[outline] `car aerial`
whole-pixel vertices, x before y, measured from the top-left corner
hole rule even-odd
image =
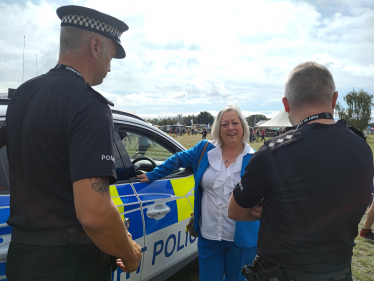
[[[152,183],[140,183],[135,175],[151,171],[171,156],[186,149],[171,137],[134,114],[112,109],[114,125],[114,147],[115,165],[118,181],[110,187],[110,193],[124,221],[130,219],[129,231],[136,242],[141,246],[143,255],[139,268],[130,274],[123,272],[119,269],[113,273],[112,280],[116,281],[125,280],[135,281],[150,280],[165,280],[197,257],[197,239],[191,236],[186,230],[186,226],[193,211],[194,197],[194,179],[191,167],[177,169],[173,174]],[[12,228],[6,222],[9,216],[9,170],[4,135],[6,111],[10,99],[0,99],[0,231],[0,280],[6,280],[5,271],[7,252],[11,238]]]

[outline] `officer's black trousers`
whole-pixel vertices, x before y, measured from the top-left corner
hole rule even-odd
[[[72,247],[44,246],[34,246],[17,243],[12,241],[9,248],[6,269],[6,274],[9,281],[111,281],[110,261],[106,260],[101,259],[101,252],[94,244],[84,245],[80,245]]]

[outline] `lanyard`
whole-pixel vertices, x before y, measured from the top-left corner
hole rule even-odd
[[[65,69],[70,71],[83,78],[83,76],[74,68],[73,67],[61,64],[57,64],[55,68],[56,69]]]
[[[303,125],[315,120],[322,119],[333,119],[333,118],[332,114],[327,112],[323,112],[315,115],[310,116],[306,118],[297,125],[296,128],[297,129]]]
[[[77,75],[83,79],[83,82],[85,82],[85,81],[82,75],[74,68],[73,67],[61,64],[57,64],[54,68],[55,69],[64,69],[69,71]],[[87,88],[96,94],[98,98],[107,104],[111,106],[114,106],[114,104],[109,100],[104,97],[99,93],[94,90],[89,84],[90,83],[86,83]]]

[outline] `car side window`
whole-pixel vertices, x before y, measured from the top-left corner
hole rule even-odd
[[[115,127],[114,129],[114,135],[113,133],[114,140],[114,144],[113,151],[115,159],[115,164],[117,179],[119,181],[123,181],[135,176],[135,172],[130,160],[123,157],[119,152],[123,148],[123,144],[121,139]]]
[[[167,159],[173,155],[173,154],[156,141],[147,136],[141,134],[128,131],[121,131],[120,135],[122,142],[130,157],[131,158],[136,158],[144,156],[151,158],[156,161],[160,161],[164,162]]]
[[[5,140],[5,128],[6,124],[4,121],[0,121],[0,173],[0,194],[7,194],[10,192],[9,177],[9,167],[6,149]]]
[[[157,162],[157,163],[161,163],[168,159],[169,157],[173,156],[175,152],[169,147],[165,148],[165,140],[160,141],[160,137],[155,134],[155,133],[142,129],[131,128],[131,126],[117,124],[115,126],[124,147],[131,161],[139,157],[148,157]]]
[[[127,179],[125,173],[124,165],[120,156],[118,150],[116,146],[114,146],[113,149],[113,153],[115,160],[115,166],[117,178],[118,181]]]
[[[136,175],[149,172],[166,161],[170,157],[182,150],[171,141],[164,137],[149,129],[136,127],[129,125],[115,124],[116,129],[121,140],[119,147],[119,151],[123,160],[127,161],[127,165],[125,162],[125,167],[133,167]],[[173,174],[167,177],[184,176],[192,175],[192,168],[190,167],[177,169]]]

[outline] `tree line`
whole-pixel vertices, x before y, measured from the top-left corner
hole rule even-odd
[[[196,115],[191,115],[183,116],[182,118],[174,117],[161,118],[145,119],[148,122],[154,125],[161,125],[159,126],[166,125],[174,125],[178,123],[178,122],[183,125],[190,126],[191,124],[191,120],[193,120],[193,124],[209,124],[209,122],[212,126],[214,120],[214,116],[208,112],[207,111],[203,111]]]
[[[338,101],[335,108],[335,115],[339,117],[339,119],[345,119],[348,126],[352,126],[362,131],[371,123],[371,107],[374,105],[372,101],[373,96],[361,89],[357,92],[354,87],[353,90],[346,95],[343,99],[347,104],[348,108],[344,108]]]
[[[362,131],[369,125],[374,126],[374,123],[371,123],[371,107],[374,105],[372,100],[374,96],[362,89],[356,91],[354,87],[353,90],[343,97],[344,101],[348,104],[346,109],[338,102],[335,108],[335,115],[340,119],[345,119],[348,126],[352,126]],[[188,126],[191,125],[191,120],[193,120],[193,124],[213,124],[214,116],[205,110],[196,115],[191,115],[183,116],[182,118],[174,117],[147,119],[145,120],[155,125],[173,125],[178,123],[178,119],[180,124]],[[257,114],[255,120],[256,123],[262,120],[270,120],[265,115]],[[252,124],[253,119],[253,115],[246,117],[246,119],[248,126],[252,127],[256,124]]]
[[[154,125],[160,125],[158,126],[167,125],[172,125],[177,124],[179,120],[180,121],[179,123],[183,125],[190,126],[191,124],[191,120],[193,120],[193,124],[208,124],[212,125],[215,117],[213,115],[206,111],[202,111],[197,115],[191,115],[183,116],[181,119],[177,117],[158,118],[148,119],[144,119],[148,122]],[[268,118],[264,115],[260,114],[256,114],[256,123],[260,121],[261,120],[270,120],[270,118]],[[248,126],[252,127],[252,115],[249,116],[245,118],[248,124]]]

